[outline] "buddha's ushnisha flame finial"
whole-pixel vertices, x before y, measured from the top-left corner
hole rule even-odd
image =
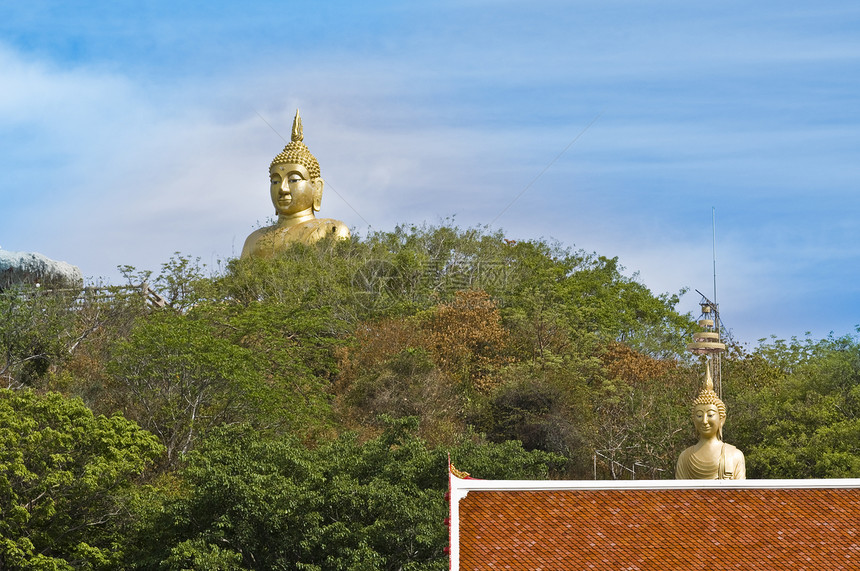
[[[302,123],[300,115],[299,110],[297,109],[292,128],[291,141],[294,142],[303,142],[303,130]]]
[[[704,383],[703,390],[710,391],[714,391],[714,387],[713,380],[711,373],[711,367],[706,365],[706,377]]]
[[[307,147],[303,142],[303,129],[300,115],[298,109],[294,119],[291,137],[291,142],[286,145],[281,153],[274,158],[270,166],[270,171],[272,166],[283,164],[298,164],[303,166],[307,169],[311,179],[313,180],[321,177],[320,168],[317,160]]]

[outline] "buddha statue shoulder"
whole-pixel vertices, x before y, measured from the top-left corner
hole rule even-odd
[[[693,403],[692,412],[693,421],[698,437],[697,443],[684,450],[679,456],[676,466],[676,479],[746,479],[744,454],[737,448],[722,441],[722,430],[726,417],[726,406],[713,390],[713,382],[708,368],[705,384]]]
[[[294,242],[312,244],[326,237],[345,239],[350,237],[349,228],[342,222],[334,219],[318,218],[314,214],[320,210],[324,183],[317,160],[303,142],[303,130],[300,114],[296,111],[290,142],[273,160],[270,166],[270,196],[278,218],[276,224],[256,230],[247,237],[240,257],[271,258]]]

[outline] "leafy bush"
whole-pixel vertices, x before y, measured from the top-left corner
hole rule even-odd
[[[133,423],[119,416],[96,416],[78,400],[71,400],[53,392],[40,397],[29,391],[0,390],[0,540],[0,568],[9,569],[113,569],[122,555],[121,531],[128,518],[127,506],[137,478],[163,451],[156,438]]]

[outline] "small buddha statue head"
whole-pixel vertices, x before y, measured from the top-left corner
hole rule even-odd
[[[706,379],[702,389],[692,404],[692,412],[693,422],[699,437],[715,436],[722,441],[722,430],[726,417],[726,406],[714,391],[713,382],[710,372],[710,367],[707,367]]]
[[[291,140],[273,160],[270,166],[270,194],[277,215],[282,216],[294,215],[310,209],[310,213],[320,210],[324,183],[321,177],[318,161],[303,142],[303,129],[300,115],[297,109],[293,124]]]

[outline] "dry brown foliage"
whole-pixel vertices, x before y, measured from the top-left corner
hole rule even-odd
[[[427,349],[432,352],[439,367],[458,381],[470,383],[478,390],[487,390],[496,384],[492,377],[493,371],[509,361],[506,354],[508,335],[501,322],[501,317],[495,302],[482,290],[458,291],[452,303],[439,305],[425,325]]]
[[[493,385],[490,375],[492,371],[510,361],[506,353],[508,345],[508,333],[504,328],[496,304],[485,291],[477,290],[458,291],[453,302],[441,304],[425,316],[386,320],[375,323],[364,323],[356,330],[354,348],[338,352],[341,379],[348,383],[365,371],[372,370],[407,348],[421,348],[429,352],[437,366],[457,383],[471,383],[481,391]]]
[[[659,360],[642,354],[621,343],[613,342],[606,349],[601,357],[609,377],[622,380],[628,383],[637,384],[658,378],[677,367],[677,362],[670,360]]]
[[[339,378],[335,390],[335,402],[348,424],[350,418],[361,423],[382,414],[420,417],[422,430],[427,429],[436,435],[430,440],[437,440],[444,433],[453,433],[461,423],[463,395],[470,390],[487,391],[496,384],[493,373],[510,360],[506,354],[508,337],[495,302],[484,291],[460,291],[450,303],[441,304],[423,315],[363,324],[356,331],[353,346],[339,350]]]
[[[335,351],[339,362],[340,380],[349,383],[365,371],[373,370],[408,347],[423,347],[417,324],[411,317],[405,319],[388,319],[374,323],[364,323],[359,325],[354,335],[355,344],[350,348],[342,347]]]

